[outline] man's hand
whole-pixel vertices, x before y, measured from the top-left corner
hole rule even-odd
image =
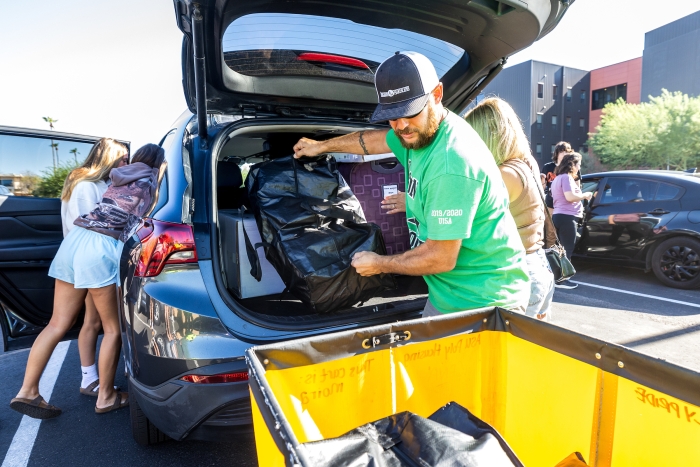
[[[301,138],[293,148],[294,152],[294,157],[298,159],[298,158],[306,156],[307,157],[315,157],[328,151],[324,151],[323,141],[318,141],[307,138]]]
[[[406,212],[406,200],[405,193],[399,191],[397,194],[388,196],[381,202],[381,209],[387,210],[387,214],[394,214],[402,212]]]
[[[382,272],[379,268],[379,264],[382,259],[382,257],[373,252],[365,251],[354,253],[351,264],[361,276],[370,276],[379,274]]]

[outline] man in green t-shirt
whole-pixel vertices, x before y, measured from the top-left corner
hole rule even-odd
[[[530,292],[523,247],[514,221],[508,209],[508,194],[492,155],[481,139],[466,121],[442,106],[443,87],[432,64],[425,56],[414,52],[398,52],[381,64],[374,75],[379,104],[372,117],[371,122],[389,121],[392,130],[369,130],[320,141],[303,138],[294,146],[295,157],[311,157],[330,152],[343,152],[369,155],[393,152],[406,170],[406,212],[411,250],[394,256],[381,256],[371,252],[359,252],[354,255],[352,262],[358,273],[365,276],[386,273],[424,276],[429,288],[429,298],[423,316],[494,306],[525,312]]]

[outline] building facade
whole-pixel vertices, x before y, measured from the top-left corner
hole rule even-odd
[[[610,102],[614,102],[620,97],[626,102],[636,104],[641,102],[642,67],[643,59],[641,57],[593,70],[590,72],[591,104],[589,116],[588,132],[593,134],[600,121],[603,107]]]
[[[700,97],[700,11],[692,14],[646,33],[643,55],[642,82],[641,93],[643,102],[649,102],[649,96],[659,96],[664,88],[671,92],[680,91],[694,97]]]
[[[576,151],[585,151],[588,137],[589,120],[590,80],[587,71],[531,60],[505,69],[488,85],[476,100],[477,103],[487,97],[496,96],[508,102],[522,121],[525,132],[530,142],[532,153],[540,166],[551,160],[554,145],[560,141],[568,141]]]

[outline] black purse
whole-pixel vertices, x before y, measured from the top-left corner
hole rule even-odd
[[[541,196],[546,217],[544,225],[545,243],[547,236],[547,230],[550,229],[554,236],[555,240],[554,244],[550,245],[549,248],[545,248],[545,253],[554,277],[556,283],[562,282],[574,276],[576,271],[569,259],[567,258],[565,249],[558,239],[551,215],[547,207],[541,185],[540,181],[536,179],[533,171],[533,179],[535,179],[536,185]]]

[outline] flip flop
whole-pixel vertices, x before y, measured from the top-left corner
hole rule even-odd
[[[129,397],[127,392],[116,391],[116,397],[113,405],[107,407],[101,408],[95,407],[95,413],[102,414],[117,410],[129,406]],[[126,398],[121,398],[123,394]]]
[[[96,387],[99,386],[99,379],[94,381],[86,387],[84,388],[80,387],[80,394],[92,397],[97,397],[99,392],[99,388]],[[121,387],[115,386],[115,391],[119,391]]]
[[[34,400],[23,398],[14,398],[11,400],[10,407],[14,410],[35,419],[48,419],[56,417],[62,413],[62,409],[49,404],[39,394]]]

